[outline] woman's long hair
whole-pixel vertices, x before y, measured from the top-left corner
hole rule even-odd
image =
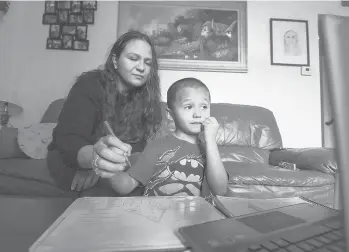
[[[111,124],[117,136],[123,141],[129,143],[133,143],[141,141],[145,143],[154,137],[160,126],[161,122],[161,97],[158,70],[158,62],[154,46],[149,38],[146,34],[136,31],[131,31],[122,35],[115,43],[112,48],[102,73],[103,99],[103,121],[106,120]],[[148,78],[143,86],[131,90],[125,95],[121,94],[117,88],[116,82],[120,80],[112,60],[113,54],[118,59],[120,55],[128,43],[133,40],[142,40],[148,43],[151,47],[152,53],[151,70]],[[107,133],[101,124],[99,128],[101,134],[106,135]]]

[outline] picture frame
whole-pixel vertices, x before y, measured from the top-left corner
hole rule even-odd
[[[80,25],[78,24],[83,24],[83,18],[82,14],[72,13],[69,14],[69,19],[68,23],[71,24]]]
[[[56,13],[56,1],[45,1],[45,13],[49,13],[53,14]]]
[[[49,49],[61,49],[62,47],[62,40],[60,39],[47,38],[46,48]]]
[[[94,11],[92,10],[83,10],[83,22],[86,24],[94,24]]]
[[[58,24],[52,24],[50,25],[49,34],[49,38],[60,38],[61,36],[61,26]]]
[[[86,25],[80,25],[76,26],[76,35],[75,35],[77,40],[86,40],[87,38],[87,32],[88,26]]]
[[[89,41],[87,40],[74,40],[73,43],[73,48],[74,50],[83,51],[88,51],[89,47]]]
[[[71,1],[71,5],[70,10],[72,13],[80,13],[82,9],[81,1]]]
[[[82,1],[82,9],[87,10],[97,10],[97,1]]]
[[[345,7],[349,7],[349,0],[341,0],[341,5]]]
[[[74,25],[63,25],[62,28],[62,35],[70,35],[75,36],[76,32],[76,26]]]
[[[57,1],[57,9],[62,10],[70,10],[71,6],[70,1]]]
[[[60,24],[64,24],[68,23],[69,19],[69,11],[67,10],[58,10],[58,21]]]
[[[271,65],[294,66],[310,66],[309,45],[309,40],[308,21],[306,20],[287,19],[271,18],[270,21],[270,45],[271,61]]]
[[[62,35],[62,49],[71,50],[73,49],[73,45],[74,37],[73,35]]]
[[[55,24],[57,24],[58,20],[58,17],[56,13],[54,14],[45,13],[44,12],[43,17],[42,23],[46,25]]]
[[[118,6],[118,22],[117,33],[118,37],[122,34],[130,30],[138,30],[149,35],[154,45],[159,61],[159,69],[174,70],[203,71],[228,72],[247,72],[247,5],[246,1],[186,1],[119,1]]]

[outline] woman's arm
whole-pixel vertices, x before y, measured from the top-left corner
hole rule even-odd
[[[85,145],[79,149],[77,156],[77,160],[80,167],[80,168],[85,169],[92,169],[92,161],[94,156],[93,153],[93,145]]]
[[[102,93],[100,86],[96,81],[96,72],[95,75],[90,74],[84,77],[80,77],[71,89],[60,114],[57,126],[53,133],[53,143],[55,148],[62,152],[63,158],[66,164],[73,168],[91,168],[90,164],[92,159],[92,146],[94,142],[93,133],[96,122],[97,114],[100,109],[98,101],[101,97]],[[92,78],[86,78],[90,75],[92,75]]]

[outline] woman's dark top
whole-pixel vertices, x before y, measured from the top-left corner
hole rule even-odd
[[[79,169],[80,167],[77,160],[78,151],[85,145],[94,145],[98,140],[95,136],[96,131],[103,118],[102,115],[102,107],[103,91],[99,80],[101,72],[92,72],[80,77],[71,89],[60,113],[57,126],[53,131],[53,139],[47,150],[58,150],[61,154],[64,163],[68,166],[75,169]],[[144,148],[144,144],[140,143],[131,144],[132,148],[132,152],[141,152]],[[123,101],[118,101],[115,109],[121,108]]]

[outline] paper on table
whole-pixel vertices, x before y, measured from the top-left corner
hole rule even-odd
[[[282,198],[266,199],[253,199],[245,198],[231,197],[215,196],[222,204],[225,209],[221,209],[219,204],[216,204],[216,207],[229,216],[232,217],[240,216],[241,215],[254,213],[256,212],[268,210],[282,207],[292,205],[303,203],[310,203],[306,201],[299,197]]]
[[[67,210],[65,214],[51,226],[49,230],[42,235],[35,244],[31,247],[30,252],[44,252],[82,251],[86,252],[91,251],[97,252],[104,251],[134,251],[138,250],[177,249],[185,250],[185,247],[175,233],[179,227],[186,225],[198,224],[208,221],[223,219],[225,217],[211,205],[202,198],[198,197],[140,197],[108,198],[99,197],[93,198],[86,197],[76,200]]]

